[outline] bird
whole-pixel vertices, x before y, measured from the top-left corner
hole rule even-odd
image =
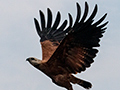
[[[39,22],[36,18],[34,18],[35,26],[37,33],[40,38],[40,40],[42,51],[42,60],[38,59],[34,57],[30,57],[26,59],[30,64],[36,68],[41,71],[46,75],[51,78],[52,82],[59,86],[67,89],[68,90],[73,90],[72,85],[73,84],[77,84],[86,89],[90,89],[92,86],[92,84],[88,81],[81,79],[75,76],[75,75],[84,71],[91,66],[91,65],[94,61],[94,57],[95,58],[98,51],[97,47],[101,46],[100,45],[99,43],[101,38],[103,37],[103,34],[107,28],[106,26],[108,23],[108,21],[103,22],[107,15],[107,13],[104,14],[99,20],[95,21],[94,19],[97,13],[98,9],[98,5],[96,3],[95,5],[92,12],[90,16],[88,18],[89,7],[87,2],[85,2],[85,9],[84,9],[82,17],[81,16],[81,8],[79,3],[77,2],[76,1],[77,12],[76,19],[74,22],[72,16],[69,12],[68,15],[68,20],[64,20],[60,27],[60,25],[61,15],[59,10],[53,23],[52,18],[52,12],[48,7],[47,10],[47,22],[46,22],[44,13],[40,10],[39,9],[40,17],[41,26]]]

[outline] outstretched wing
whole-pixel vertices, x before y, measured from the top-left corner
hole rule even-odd
[[[68,33],[70,29],[69,29],[71,25],[71,24],[69,25],[67,29],[65,29],[65,28],[67,24],[67,20],[66,19],[58,29],[58,25],[59,25],[61,19],[61,15],[60,12],[58,12],[54,23],[53,24],[52,26],[52,13],[50,9],[48,7],[47,12],[48,13],[47,20],[47,24],[46,26],[45,17],[42,11],[40,9],[39,13],[40,12],[41,25],[41,29],[39,23],[34,17],[34,20],[37,32],[40,38],[40,40],[42,48],[42,52],[43,60],[47,60],[45,61],[49,60],[49,59],[52,55],[56,49],[59,45],[60,43],[66,35],[66,33]]]
[[[105,31],[106,28],[103,27],[109,22],[103,23],[105,24],[100,24],[105,18],[107,14],[106,14],[100,19],[97,22],[93,23],[95,15],[96,15],[97,11],[97,5],[95,5],[95,7],[90,17],[86,20],[86,18],[88,14],[88,10],[89,10],[87,2],[85,2],[85,10],[83,16],[80,21],[80,14],[81,16],[80,7],[78,3],[77,2],[78,11],[76,20],[73,26],[68,34],[63,40],[60,44],[58,48],[57,48],[55,52],[47,63],[50,65],[59,65],[57,64],[64,66],[65,69],[68,70],[69,73],[75,73],[83,71],[88,67],[90,67],[91,63],[95,62],[94,61],[93,59],[98,51],[98,50],[93,47],[97,47],[101,46],[99,44],[100,38],[104,35],[102,35]],[[70,16],[72,20],[72,18],[70,14],[69,13],[69,18]]]

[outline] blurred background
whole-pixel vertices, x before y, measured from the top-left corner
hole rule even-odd
[[[27,62],[25,61],[27,57],[33,56],[41,59],[42,58],[41,47],[39,42],[39,38],[37,34],[35,29],[34,20],[32,19],[36,18],[39,19],[39,15],[38,11],[41,10],[43,11],[46,17],[47,17],[47,8],[51,8],[53,15],[53,21],[54,21],[57,11],[61,12],[62,19],[61,17],[61,23],[66,19],[68,19],[68,13],[71,13],[75,21],[76,13],[76,2],[77,2],[81,5],[82,15],[84,11],[84,8],[85,0],[4,0],[0,0],[0,90],[65,90],[65,88],[62,88],[52,83],[51,79],[33,67]],[[93,62],[92,66],[85,71],[80,74],[77,74],[77,77],[84,79],[91,82],[93,86],[91,90],[119,90],[120,88],[120,69],[120,54],[119,56],[120,50],[120,16],[120,0],[86,0],[88,2],[89,6],[89,13],[88,17],[90,15],[96,3],[98,6],[98,12],[95,18],[96,21],[106,13],[108,13],[107,17],[104,21],[109,21],[106,32],[100,42],[101,46],[99,49],[99,53],[98,53],[94,63]],[[77,85],[73,85],[74,90],[85,90],[85,89]]]

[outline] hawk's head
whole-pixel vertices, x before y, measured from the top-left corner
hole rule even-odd
[[[42,61],[38,59],[33,57],[29,57],[31,58],[27,58],[26,61],[27,61],[34,66],[36,66],[40,64],[41,62]]]

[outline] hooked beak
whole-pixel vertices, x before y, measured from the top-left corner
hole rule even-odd
[[[26,61],[29,61],[29,58],[27,58]]]

